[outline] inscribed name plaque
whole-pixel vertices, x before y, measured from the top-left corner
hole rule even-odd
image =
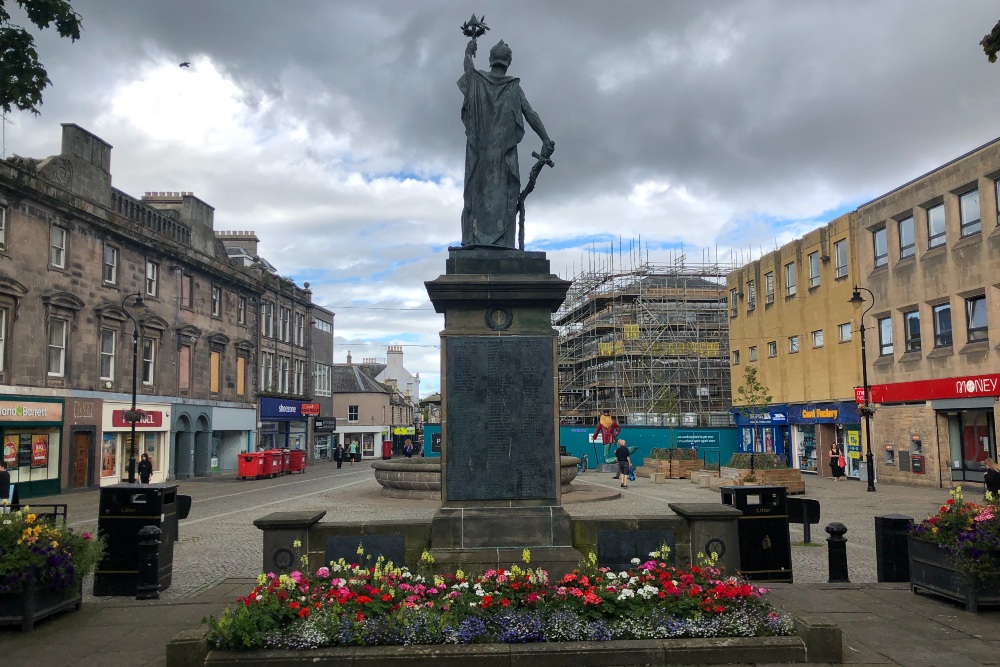
[[[359,564],[365,567],[373,566],[379,556],[383,556],[387,562],[391,562],[398,566],[402,565],[405,561],[405,536],[401,533],[355,536],[330,536],[326,538],[324,558],[326,563],[335,562],[342,558],[349,564]],[[363,550],[364,556],[358,555],[359,546]]]
[[[661,546],[665,545],[670,549],[669,562],[674,563],[675,543],[674,531],[669,528],[659,530],[598,530],[597,565],[603,567],[608,567],[616,571],[631,569],[635,567],[631,561],[637,557],[642,563],[650,559],[649,553],[661,551]]]
[[[451,336],[446,339],[446,450],[445,501],[489,500],[556,499],[556,467],[554,421],[554,338],[549,336]]]

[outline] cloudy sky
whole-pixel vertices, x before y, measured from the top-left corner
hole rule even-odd
[[[407,368],[423,378],[422,395],[438,390],[438,333],[444,322],[431,307],[422,283],[443,273],[448,246],[459,243],[465,146],[458,86],[466,40],[458,28],[473,13],[485,12],[491,30],[482,40],[477,66],[487,68],[487,48],[502,38],[514,49],[511,70],[556,143],[555,168],[545,170],[527,204],[527,249],[547,251],[554,271],[566,278],[618,255],[641,239],[641,257],[652,262],[744,262],[1000,135],[1000,64],[989,64],[978,43],[1000,17],[1000,4],[983,0],[794,0],[508,1],[484,4],[452,0],[295,0],[172,0],[168,2],[72,0],[85,28],[75,44],[49,30],[37,36],[39,54],[52,80],[39,116],[14,112],[4,128],[4,155],[42,157],[59,152],[61,122],[75,122],[112,144],[113,185],[135,196],[151,190],[189,190],[216,208],[216,230],[256,230],[262,255],[300,284],[309,281],[316,301],[336,312],[336,359],[384,357],[386,344],[403,344]],[[523,180],[541,143],[529,130],[520,148]]]

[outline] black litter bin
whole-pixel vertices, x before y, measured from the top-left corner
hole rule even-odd
[[[910,582],[908,547],[908,527],[913,521],[912,517],[899,514],[890,514],[875,517],[875,539],[878,582]]]
[[[139,567],[139,530],[146,526],[157,526],[161,531],[158,568],[159,591],[165,590],[171,585],[173,548],[178,536],[178,497],[176,484],[137,484],[122,483],[100,488],[98,531],[105,540],[106,548],[104,557],[95,570],[94,596],[135,596]]]
[[[744,514],[737,519],[738,538],[740,549],[740,564],[739,573],[753,581],[786,582],[792,583],[793,579],[787,505],[787,489],[782,486],[721,486],[722,504],[734,507]]]

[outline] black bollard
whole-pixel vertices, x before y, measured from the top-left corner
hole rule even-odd
[[[139,530],[138,557],[139,561],[136,591],[136,600],[150,600],[159,599],[159,552],[161,532],[160,528],[153,525],[143,527]]]
[[[846,547],[847,541],[844,535],[847,531],[847,527],[837,521],[826,526],[825,531],[831,536],[827,538],[828,545],[829,583],[849,583]]]

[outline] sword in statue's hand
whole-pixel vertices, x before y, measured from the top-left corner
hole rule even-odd
[[[530,170],[528,182],[518,198],[518,202],[517,207],[519,219],[518,241],[520,250],[524,251],[524,227],[525,213],[524,202],[527,196],[534,190],[538,176],[545,165],[554,168],[554,163],[550,158],[536,152],[532,152],[532,157],[536,158],[536,162]]]

